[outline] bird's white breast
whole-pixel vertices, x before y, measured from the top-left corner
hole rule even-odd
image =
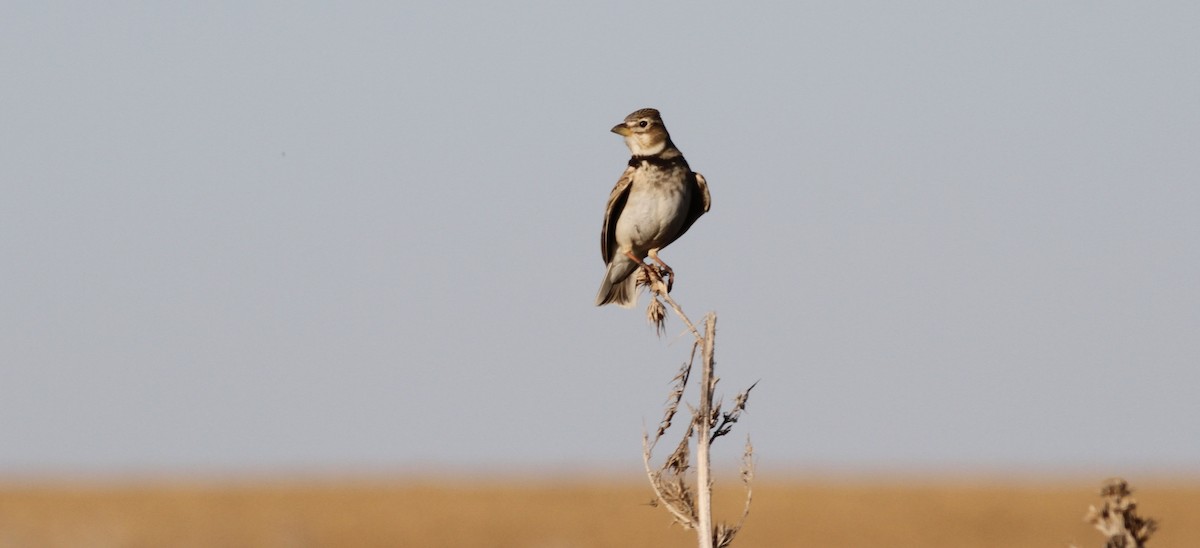
[[[649,250],[661,248],[671,241],[684,221],[689,203],[688,188],[682,183],[686,178],[686,168],[660,169],[656,167],[643,165],[634,175],[627,201],[617,221],[615,235],[619,250],[630,250],[636,255],[644,258]]]

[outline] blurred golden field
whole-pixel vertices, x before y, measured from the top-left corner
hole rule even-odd
[[[582,480],[513,478],[505,481],[441,477],[410,479],[392,477],[377,479],[326,480],[218,481],[0,482],[0,547],[508,547],[549,548],[694,546],[694,536],[671,523],[665,509],[649,507],[650,489],[636,478]],[[1089,504],[1098,504],[1099,481],[1006,482],[998,480],[774,480],[757,480],[752,512],[734,547],[1031,547],[1100,546],[1102,537],[1081,520]],[[1200,483],[1130,478],[1142,513],[1162,522],[1150,545],[1164,547],[1200,547]],[[716,493],[717,519],[737,516],[741,493],[731,488]]]

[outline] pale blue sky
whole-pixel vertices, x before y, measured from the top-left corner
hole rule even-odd
[[[726,395],[761,378],[738,434],[752,433],[764,466],[818,469],[1200,470],[1200,36],[1195,2],[827,2],[758,9],[738,3],[222,3],[6,2],[0,8],[0,372],[0,475],[161,471],[347,470],[592,465],[621,470],[639,468],[641,427],[656,422],[667,384],[688,349],[684,338],[656,339],[640,312],[591,305],[603,272],[597,242],[605,201],[629,154],[609,128],[637,107],[659,107],[676,142],[712,186],[713,210],[662,255],[680,274],[674,295],[693,316],[719,312],[718,367]]]

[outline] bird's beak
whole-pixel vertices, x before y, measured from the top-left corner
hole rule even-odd
[[[629,136],[631,133],[630,129],[624,124],[618,124],[611,129],[612,132],[624,136]]]

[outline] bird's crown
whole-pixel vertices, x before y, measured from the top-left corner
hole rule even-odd
[[[651,108],[644,108],[633,112],[626,117],[624,121],[628,124],[633,124],[643,120],[661,122],[662,121],[660,113],[657,109]]]

